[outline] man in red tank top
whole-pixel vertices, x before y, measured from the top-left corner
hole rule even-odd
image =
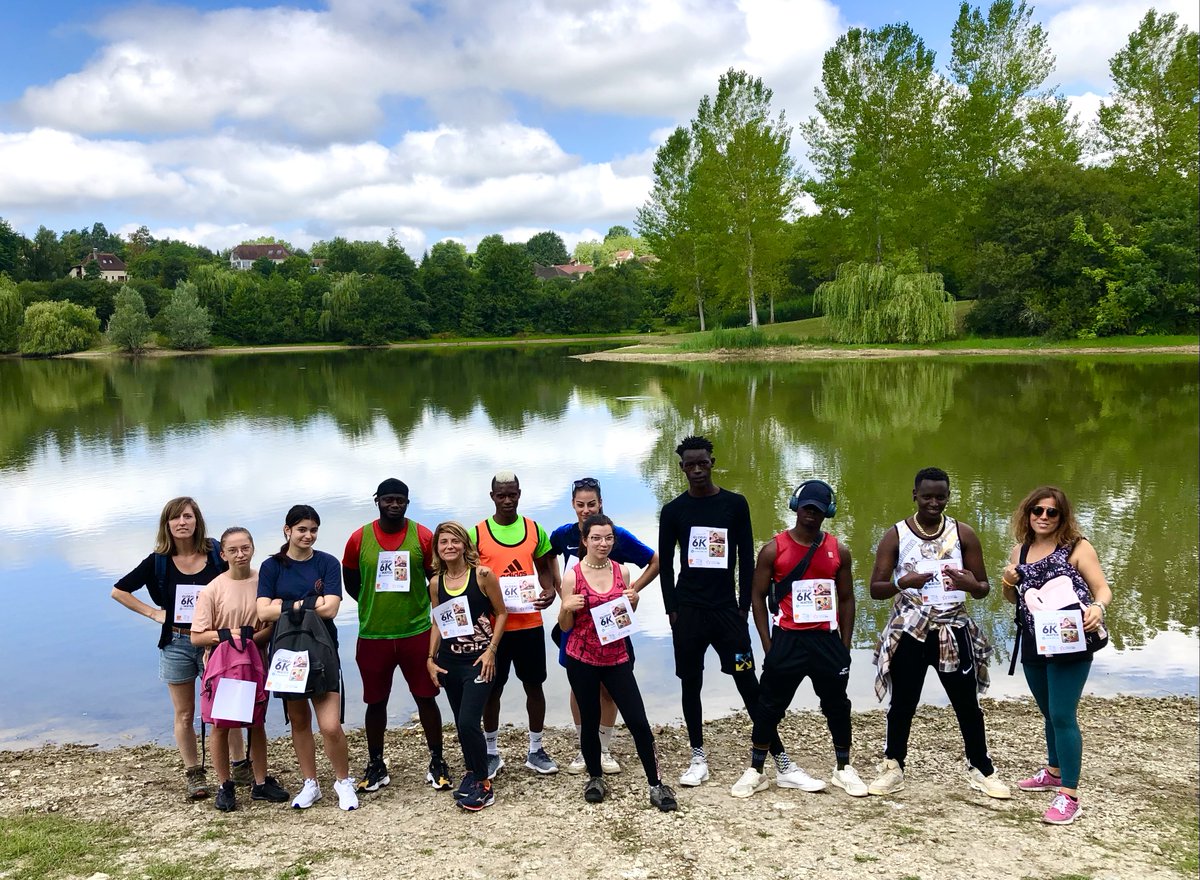
[[[851,731],[851,708],[847,693],[855,606],[849,550],[835,537],[820,530],[825,519],[836,513],[836,499],[832,488],[821,480],[803,482],[789,498],[789,508],[796,512],[796,525],[765,544],[760,551],[753,577],[752,605],[755,622],[765,653],[758,705],[753,717],[751,765],[730,791],[734,797],[748,797],[770,786],[763,770],[768,747],[801,681],[810,677],[832,736],[836,760],[831,780],[852,796],[866,796],[867,788],[850,763]],[[777,776],[777,786],[822,791],[827,784],[796,769],[800,779]]]

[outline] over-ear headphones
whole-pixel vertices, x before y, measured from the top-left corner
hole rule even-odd
[[[837,510],[837,502],[835,490],[826,482],[814,479],[803,482],[796,488],[789,499],[788,506],[791,511],[796,512],[800,509],[801,496],[806,486],[815,485],[823,487],[828,491],[830,500],[828,504],[823,511],[825,518],[833,518]]]

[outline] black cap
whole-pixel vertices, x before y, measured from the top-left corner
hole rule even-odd
[[[832,503],[833,498],[828,486],[818,481],[810,481],[800,487],[796,500],[796,509],[804,507],[816,507],[824,513]]]
[[[402,495],[407,497],[409,494],[409,487],[402,481],[395,478],[388,478],[380,483],[375,493],[375,499],[387,495]]]

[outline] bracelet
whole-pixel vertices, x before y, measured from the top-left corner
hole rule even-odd
[[[1016,589],[1020,582],[1009,582],[1002,574],[1001,580],[1002,584],[1006,587],[1012,589]]]

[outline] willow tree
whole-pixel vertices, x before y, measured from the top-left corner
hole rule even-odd
[[[20,330],[24,315],[24,309],[21,297],[15,284],[4,274],[0,274],[0,353],[12,352],[18,350]]]
[[[813,305],[823,310],[835,341],[854,344],[877,343],[932,343],[951,336],[955,328],[953,298],[944,290],[942,276],[937,273],[900,273],[886,264],[847,263],[839,267],[835,279],[818,286]]]
[[[340,277],[322,297],[324,308],[319,317],[319,329],[327,336],[331,335],[336,328],[340,328],[342,323],[359,302],[362,276],[355,272],[349,272]]]

